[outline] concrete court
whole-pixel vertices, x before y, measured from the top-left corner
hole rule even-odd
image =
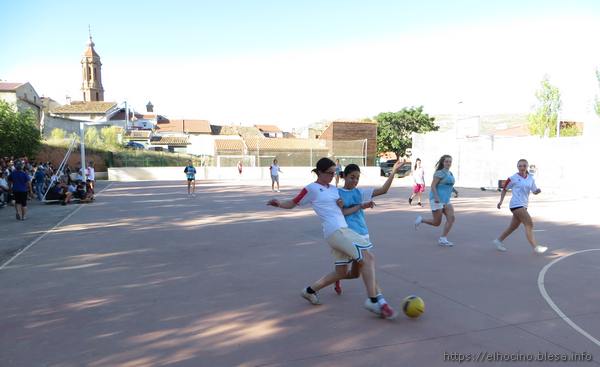
[[[311,306],[299,296],[300,289],[332,269],[332,261],[317,218],[310,208],[287,211],[264,206],[269,197],[291,198],[300,188],[288,188],[275,195],[268,187],[214,182],[200,183],[197,197],[189,199],[181,182],[135,182],[110,184],[93,205],[87,205],[0,271],[0,366],[438,366],[459,365],[456,361],[444,360],[444,353],[515,353],[571,355],[572,351],[592,354],[594,362],[478,362],[463,365],[505,366],[579,366],[600,364],[600,347],[558,317],[538,290],[538,276],[543,267],[555,259],[581,250],[600,249],[600,220],[584,213],[590,199],[577,201],[541,195],[532,199],[530,212],[536,221],[538,239],[552,248],[546,256],[533,255],[520,229],[507,240],[508,253],[498,253],[489,242],[509,224],[510,211],[495,209],[498,193],[464,189],[454,202],[458,220],[449,238],[457,244],[453,249],[441,248],[435,244],[440,230],[423,225],[416,233],[412,223],[418,212],[428,216],[429,210],[407,206],[408,188],[394,187],[366,214],[378,262],[378,278],[387,299],[398,308],[402,298],[414,293],[426,301],[426,314],[414,321],[401,315],[395,322],[379,319],[362,308],[365,296],[361,280],[343,281],[344,293],[338,297],[331,288],[321,291],[322,306]],[[588,251],[567,257],[547,269],[544,285],[554,304],[592,337],[600,340],[600,251]]]

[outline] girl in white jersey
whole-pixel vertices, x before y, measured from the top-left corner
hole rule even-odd
[[[513,215],[512,220],[508,228],[493,242],[499,252],[508,250],[504,246],[503,241],[522,224],[524,225],[527,238],[535,253],[541,254],[547,251],[548,248],[537,244],[533,232],[533,222],[527,210],[529,194],[531,192],[536,195],[542,191],[536,185],[533,176],[528,173],[528,161],[524,159],[518,160],[518,172],[506,180],[497,208],[500,209],[508,189],[512,189],[512,196],[509,207]]]
[[[328,158],[321,158],[313,172],[317,174],[317,181],[305,186],[296,197],[290,200],[282,201],[275,199],[271,200],[266,204],[285,209],[291,209],[299,205],[311,205],[321,221],[325,239],[331,248],[336,264],[345,264],[355,261],[362,264],[360,270],[366,289],[368,297],[364,305],[368,310],[377,314],[386,319],[393,319],[398,315],[387,303],[381,294],[378,294],[375,270],[375,259],[369,250],[372,246],[371,242],[349,229],[342,211],[343,203],[335,186],[330,185],[336,172],[336,164]],[[324,276],[311,285],[302,290],[302,297],[314,305],[321,304],[317,292],[341,279],[345,279],[349,277],[346,267],[336,266],[334,271]]]

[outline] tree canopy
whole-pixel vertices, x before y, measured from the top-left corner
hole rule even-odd
[[[17,157],[28,156],[33,156],[41,147],[41,135],[36,123],[34,115],[32,111],[19,112],[14,105],[0,100],[0,156],[13,156]]]
[[[407,149],[412,146],[412,133],[422,133],[430,131],[437,131],[439,127],[434,124],[434,118],[423,112],[423,106],[406,108],[396,112],[383,112],[374,117],[378,124],[377,139],[377,147],[379,152],[394,152],[399,157],[405,155]]]

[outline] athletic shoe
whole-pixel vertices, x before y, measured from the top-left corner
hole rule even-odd
[[[392,320],[396,318],[398,314],[390,305],[386,303],[381,306],[381,317],[387,319]]]
[[[507,249],[500,240],[496,239],[493,242],[493,243],[496,247],[497,250],[503,252],[507,251]]]
[[[409,205],[412,205],[412,200],[414,199],[410,198],[408,199]]]
[[[382,305],[376,302],[374,304],[368,297],[364,303],[364,307],[371,312],[383,318],[392,320],[397,317],[397,312],[386,303]]]
[[[341,285],[339,280],[335,282],[335,284],[334,289],[337,294],[340,295],[342,294],[342,290]]]
[[[422,207],[422,204],[423,203],[419,202],[416,204],[420,207]]]
[[[364,306],[367,310],[371,312],[377,314],[375,315],[381,316],[381,309],[380,305],[377,302],[373,303],[368,297],[365,301]]]
[[[451,242],[445,237],[440,237],[438,241],[438,245],[442,246],[443,247],[451,247],[455,245]]]
[[[16,220],[21,220],[21,218],[19,214],[17,212],[16,214]]]
[[[545,253],[548,249],[548,247],[546,246],[537,245],[534,249],[534,252],[537,254],[541,254]]]
[[[313,293],[313,294],[307,292],[306,288],[304,288],[301,293],[302,297],[309,301],[311,304],[315,305],[319,305],[320,303],[320,301],[317,293]]]
[[[279,193],[281,192],[278,188],[278,190],[275,191]]]
[[[415,230],[417,230],[419,226],[422,222],[423,221],[423,217],[422,216],[418,216],[415,221]]]

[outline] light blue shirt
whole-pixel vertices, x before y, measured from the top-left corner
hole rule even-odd
[[[449,170],[442,169],[435,172],[434,177],[440,178],[440,180],[436,186],[436,187],[441,204],[449,204],[455,180],[452,174]],[[431,190],[429,195],[431,203],[435,200],[434,197],[433,190]]]
[[[344,208],[347,208],[367,202],[372,199],[373,189],[360,189],[356,188],[349,190],[342,188],[338,188],[339,194],[344,203]],[[361,235],[368,235],[368,229],[365,218],[363,209],[361,208],[356,212],[346,216],[345,219],[350,229]]]

